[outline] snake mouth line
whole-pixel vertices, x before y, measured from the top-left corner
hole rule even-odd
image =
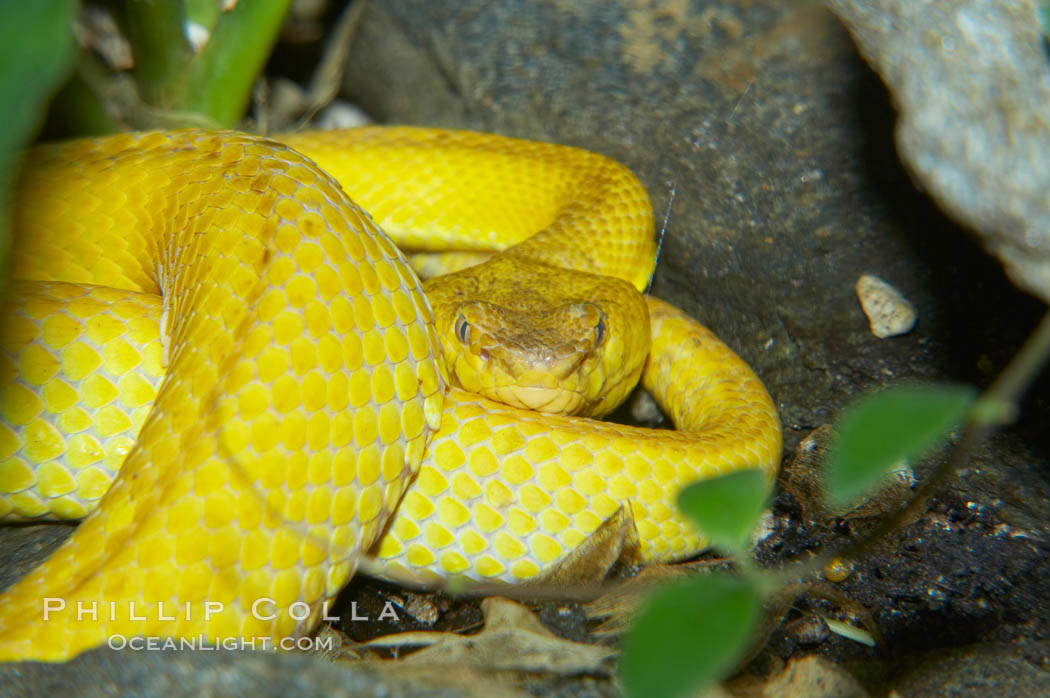
[[[557,387],[521,386],[512,384],[492,388],[495,399],[517,407],[554,414],[570,414],[578,410],[584,399],[580,392]]]

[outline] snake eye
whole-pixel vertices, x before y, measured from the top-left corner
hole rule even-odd
[[[456,322],[455,329],[456,335],[461,342],[465,344],[468,344],[470,340],[470,326],[469,324],[463,315],[459,315]]]
[[[600,317],[595,329],[595,347],[601,344],[605,336],[606,330],[604,317]]]

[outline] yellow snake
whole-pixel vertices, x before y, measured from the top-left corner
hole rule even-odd
[[[703,545],[697,532],[673,510],[676,491],[690,480],[752,466],[773,476],[780,456],[779,420],[766,391],[747,366],[703,327],[661,301],[640,297],[654,265],[649,198],[636,178],[615,162],[582,150],[479,134],[400,127],[289,136],[283,144],[247,135],[193,130],[120,135],[31,150],[16,195],[14,284],[5,301],[0,397],[0,512],[7,521],[87,517],[50,559],[0,596],[0,659],[64,660],[117,634],[206,639],[306,636],[369,550],[381,574],[418,582],[450,577],[512,582],[533,578],[560,560],[622,506],[633,516],[646,557],[665,560],[691,553]],[[643,379],[682,431],[655,431],[522,409],[529,406],[600,417],[623,399],[644,367]],[[421,284],[394,245],[344,189],[401,245],[413,249],[508,250],[477,269]],[[456,344],[466,353],[441,361],[438,349]],[[556,303],[554,312],[527,315],[538,302]],[[477,368],[499,365],[488,377]]]

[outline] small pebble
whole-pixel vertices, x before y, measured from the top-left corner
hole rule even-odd
[[[824,577],[829,581],[835,583],[840,583],[848,579],[853,569],[852,563],[840,558],[834,558],[825,565],[822,571]]]
[[[629,401],[629,409],[631,418],[639,424],[643,425],[650,426],[660,423],[663,417],[658,404],[649,392],[645,390],[635,390]]]
[[[818,644],[826,640],[830,633],[828,626],[822,618],[814,614],[809,614],[789,624],[785,631],[800,645],[813,645]]]
[[[358,127],[373,123],[372,119],[359,107],[346,101],[335,100],[325,108],[318,116],[313,127],[323,130]]]
[[[438,619],[440,614],[438,609],[431,599],[430,595],[422,594],[417,594],[409,592],[405,594],[405,599],[402,605],[406,612],[414,618],[422,625],[426,628],[432,628]]]
[[[856,284],[856,291],[862,307],[868,318],[871,331],[876,337],[885,338],[905,334],[915,327],[918,316],[913,305],[896,289],[877,277],[866,274],[860,277]]]
[[[775,532],[777,522],[771,511],[765,510],[761,515],[757,524],[752,532],[752,547],[755,547]]]

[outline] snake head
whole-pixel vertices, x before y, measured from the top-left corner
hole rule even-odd
[[[622,402],[640,374],[649,345],[649,321],[644,299],[631,285],[613,278],[560,270],[556,280],[545,275],[511,283],[505,275],[491,288],[474,276],[469,284],[455,283],[456,293],[440,292],[428,281],[427,292],[435,312],[435,321],[448,373],[454,385],[510,406],[556,414],[601,416]]]

